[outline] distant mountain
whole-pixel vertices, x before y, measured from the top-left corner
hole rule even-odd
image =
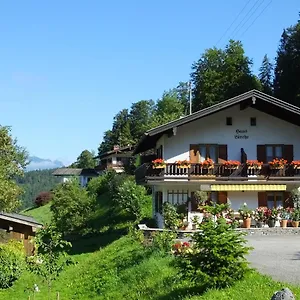
[[[55,160],[53,161],[49,159],[44,159],[34,156],[32,156],[28,158],[30,162],[29,164],[26,168],[26,171],[38,170],[49,169],[53,169],[57,168],[64,167],[64,165],[61,161]]]

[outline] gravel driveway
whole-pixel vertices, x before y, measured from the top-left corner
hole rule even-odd
[[[300,235],[289,235],[267,236],[257,236],[247,236],[248,243],[255,249],[250,254],[248,258],[252,267],[256,268],[260,273],[270,275],[275,280],[292,283],[299,285],[300,283]]]

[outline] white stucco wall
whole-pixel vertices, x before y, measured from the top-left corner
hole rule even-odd
[[[164,144],[164,157],[168,162],[172,162],[179,160],[189,159],[189,152],[190,144],[226,144],[228,151],[228,159],[233,160],[240,160],[240,149],[243,147],[249,159],[257,159],[257,144],[294,144],[294,159],[300,160],[300,127],[281,120],[259,111],[252,108],[248,108],[241,111],[238,104],[233,107],[204,118],[195,121],[177,128],[176,136],[168,137],[165,135],[159,140],[159,144]],[[236,138],[236,130],[247,130],[247,133],[238,134],[248,136],[248,139],[244,139]],[[233,121],[233,126],[226,126],[226,117],[232,117]],[[256,117],[257,126],[250,126],[250,117]]]
[[[255,209],[258,207],[258,193],[253,191],[249,192],[245,192],[247,191],[243,192],[228,192],[227,194],[228,200],[230,203],[232,209],[237,210],[245,203],[246,203],[249,208],[254,210]]]

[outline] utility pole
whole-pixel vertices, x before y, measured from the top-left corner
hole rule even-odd
[[[190,80],[188,84],[189,90],[189,104],[190,116],[192,113],[192,93],[191,82]]]

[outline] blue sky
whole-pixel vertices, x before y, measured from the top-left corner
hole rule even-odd
[[[129,108],[132,103],[144,99],[158,99],[164,90],[175,87],[179,81],[188,81],[192,63],[200,57],[204,50],[213,46],[224,47],[230,38],[242,40],[246,53],[254,62],[254,69],[256,73],[265,53],[274,59],[283,28],[293,24],[297,21],[300,8],[300,0],[232,0],[198,1],[161,0],[143,1],[138,0],[92,1],[51,1],[3,1],[0,5],[1,45],[0,49],[1,61],[0,81],[1,125],[12,125],[13,135],[18,138],[19,144],[25,146],[30,154],[44,158],[59,159],[66,163],[73,162],[83,149],[96,150],[101,141],[103,132],[111,127],[113,116],[123,108]],[[235,19],[235,24],[228,28]]]

